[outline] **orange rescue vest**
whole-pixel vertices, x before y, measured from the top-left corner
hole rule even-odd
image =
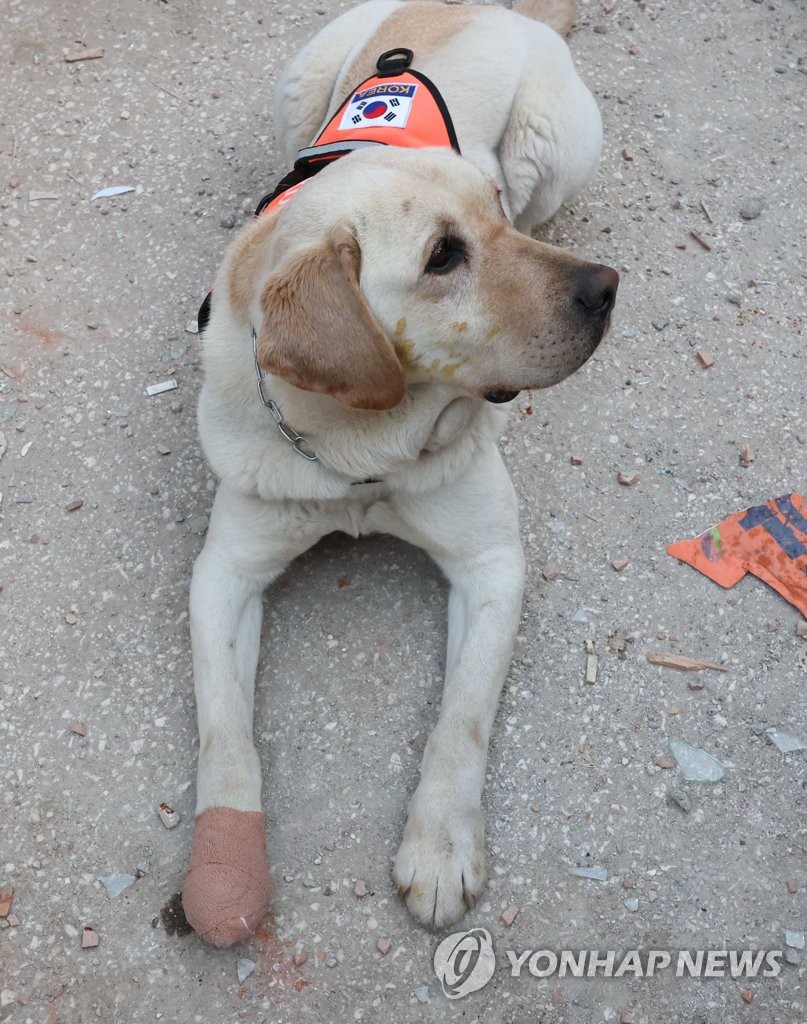
[[[380,145],[400,146],[409,148],[442,147],[460,151],[452,121],[444,100],[434,84],[424,75],[410,67],[414,52],[404,47],[382,53],[376,64],[377,74],[365,80],[346,98],[310,147],[299,151],[293,169],[278,184],[274,190],[262,198],[255,211],[256,216],[272,212],[291,200],[303,185],[327,164],[357,149]],[[211,293],[207,294],[198,314],[198,327],[201,332],[209,320]]]
[[[377,61],[378,74],[365,80],[346,98],[310,147],[299,151],[292,171],[258,205],[256,216],[269,212],[289,201],[306,181],[329,163],[357,149],[378,145],[386,145],[410,148],[443,147],[460,151],[450,114],[439,91],[425,75],[410,69],[413,53],[407,49],[386,51]]]

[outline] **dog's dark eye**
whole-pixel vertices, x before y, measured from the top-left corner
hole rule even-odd
[[[466,261],[467,255],[465,246],[462,240],[449,236],[440,239],[435,245],[425,267],[425,272],[429,274],[443,274],[452,271]]]

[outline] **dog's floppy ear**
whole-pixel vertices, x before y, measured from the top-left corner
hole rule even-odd
[[[399,403],[406,391],[403,371],[389,340],[376,320],[359,287],[361,253],[357,241],[347,231],[338,229],[320,246],[296,254],[266,283],[261,298],[263,321],[257,344],[258,359],[262,368],[305,390],[325,393],[354,408],[374,410],[389,410]]]

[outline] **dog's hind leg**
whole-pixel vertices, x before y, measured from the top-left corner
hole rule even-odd
[[[590,181],[596,171],[602,148],[602,126],[600,114],[593,96],[578,75],[564,41],[540,26],[527,23],[524,27],[531,40],[534,36],[533,56],[525,65],[521,82],[498,150],[513,222],[519,231],[529,234],[533,228],[547,220]]]
[[[286,161],[291,165],[298,150],[311,145],[324,123],[333,99],[334,86],[358,40],[363,39],[397,4],[388,0],[378,0],[349,10],[322,28],[292,59],[279,76],[274,93],[274,127],[277,143]]]

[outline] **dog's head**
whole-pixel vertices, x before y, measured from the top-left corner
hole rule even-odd
[[[409,150],[378,147],[344,156],[304,185],[288,204],[249,227],[235,244],[227,269],[230,303],[237,316],[256,325],[260,366],[301,389],[328,394],[354,408],[381,410],[394,408],[410,383],[442,382],[489,401],[506,401],[522,389],[549,387],[572,373],[592,354],[606,331],[618,284],[618,274],[610,268],[589,263],[518,233],[506,220],[494,182],[467,161],[446,150]]]

